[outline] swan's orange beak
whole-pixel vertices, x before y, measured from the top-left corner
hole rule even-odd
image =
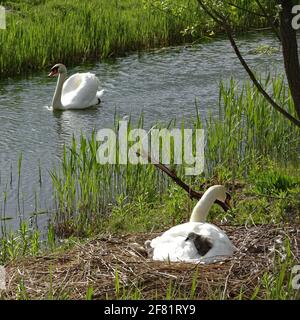
[[[53,71],[52,69],[48,76],[49,77],[53,77],[58,75],[58,71],[54,69]]]

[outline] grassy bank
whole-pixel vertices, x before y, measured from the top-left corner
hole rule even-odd
[[[241,188],[245,194],[256,195],[255,202],[260,203],[252,218],[255,223],[280,222],[286,218],[284,206],[292,205],[296,208],[294,219],[299,220],[299,199],[298,194],[300,186],[299,155],[300,148],[299,131],[270,107],[257,91],[248,82],[241,89],[233,79],[228,86],[220,85],[219,108],[219,115],[215,117],[210,116],[205,119],[200,119],[196,108],[195,116],[190,119],[173,120],[166,124],[167,128],[180,127],[183,136],[183,128],[205,129],[206,144],[205,149],[205,171],[201,176],[189,177],[184,175],[185,162],[181,165],[171,165],[178,175],[196,190],[205,188],[204,182],[227,184],[233,193]],[[81,141],[73,141],[70,149],[65,151],[61,167],[53,170],[52,176],[57,204],[57,223],[60,233],[79,235],[93,233],[93,228],[101,228],[107,217],[109,222],[105,229],[116,223],[115,230],[148,231],[154,226],[157,218],[157,227],[163,223],[161,212],[155,213],[158,203],[165,212],[166,224],[172,216],[176,223],[188,217],[194,203],[186,200],[187,196],[168,178],[152,165],[133,164],[98,165],[96,158],[98,144],[94,135],[89,141],[82,136]],[[267,78],[265,86],[273,88],[273,96],[292,113],[292,101],[282,79],[271,80]],[[236,210],[240,214],[230,221],[241,224],[247,220],[252,201],[245,201],[240,208],[238,200]],[[138,123],[133,125],[129,118],[128,131],[133,127],[143,128],[143,116]],[[270,214],[264,214],[260,206],[268,207],[272,203]],[[151,211],[152,220],[148,219],[147,212]],[[171,162],[174,157],[174,150],[171,148]],[[119,129],[116,118],[115,133]],[[193,140],[193,150],[195,150],[195,140]]]
[[[59,0],[37,0],[15,1],[0,1],[7,9],[7,30],[0,30],[0,76],[5,76],[29,72],[40,69],[45,69],[57,62],[62,62],[70,66],[89,60],[95,60],[123,55],[127,52],[168,45],[197,41],[211,37],[213,31],[218,32],[216,27],[198,8],[196,0],[157,1],[127,0],[103,0],[99,1]],[[232,19],[236,30],[247,30],[252,27],[263,27],[266,22],[258,16],[241,15],[236,9],[232,7]],[[249,10],[255,10],[256,2],[240,0],[238,4]],[[268,1],[265,2],[268,7]]]
[[[201,118],[196,114],[190,121],[183,119],[170,121],[165,127],[196,128],[206,127],[205,172],[200,176],[189,178],[183,174],[183,165],[171,165],[180,177],[196,190],[204,190],[212,184],[224,184],[233,197],[235,207],[226,213],[215,205],[210,212],[209,220],[227,230],[237,246],[246,248],[231,264],[226,263],[219,271],[217,287],[209,287],[203,294],[203,282],[193,268],[188,270],[191,280],[184,288],[180,286],[183,280],[179,275],[186,267],[162,264],[156,265],[145,259],[134,257],[134,266],[144,265],[149,267],[149,274],[168,269],[170,276],[162,285],[156,278],[157,286],[149,293],[144,286],[148,278],[141,278],[141,283],[131,282],[135,272],[124,271],[118,264],[127,250],[132,251],[132,241],[142,246],[144,240],[174,225],[188,220],[195,202],[189,199],[186,193],[151,165],[99,165],[96,160],[98,144],[94,136],[90,139],[82,137],[80,141],[73,140],[70,148],[66,147],[61,165],[51,171],[55,191],[56,213],[43,242],[39,231],[23,223],[18,233],[8,233],[2,238],[0,246],[0,263],[6,263],[12,275],[21,263],[25,269],[35,263],[44,269],[50,259],[59,271],[53,275],[65,274],[64,266],[76,264],[72,257],[80,251],[88,255],[81,257],[82,261],[90,261],[92,266],[101,263],[109,269],[109,274],[113,274],[108,285],[107,297],[99,285],[104,280],[95,274],[93,280],[95,284],[78,282],[80,298],[156,298],[234,298],[287,299],[296,298],[299,292],[291,289],[291,269],[297,263],[297,244],[299,240],[300,209],[299,132],[269,106],[253,87],[248,82],[241,88],[233,79],[229,85],[220,84],[219,113],[216,117]],[[292,107],[291,98],[282,79],[266,80],[274,98],[291,111]],[[32,281],[32,273],[17,279],[9,294],[20,294],[18,298],[35,297],[35,292],[25,286]],[[116,260],[101,260],[95,253],[110,243],[117,243],[121,250],[117,255],[112,251]],[[44,287],[43,296],[72,298],[72,292],[48,291]],[[135,240],[125,241],[124,249],[121,234],[137,234]],[[129,120],[128,128],[135,127],[144,128],[143,116],[135,125]],[[36,272],[34,280],[41,284],[47,281]],[[200,273],[210,280],[210,269],[203,268]],[[224,289],[225,275],[233,281]],[[255,276],[248,278],[253,269],[260,271]],[[112,127],[118,130],[117,121]],[[279,242],[280,249],[274,249]]]
[[[172,120],[164,126],[160,124],[156,128],[164,127],[171,128],[205,128],[205,171],[200,176],[192,177],[183,175],[185,165],[170,165],[183,180],[196,190],[204,190],[211,184],[224,184],[233,195],[235,202],[234,209],[226,214],[218,207],[213,208],[211,218],[230,222],[238,225],[259,223],[300,222],[299,204],[300,176],[299,165],[300,143],[298,130],[271,108],[256,90],[248,82],[241,88],[233,79],[229,85],[220,84],[219,107],[219,114],[202,120],[195,109],[195,115],[188,119]],[[82,137],[78,141],[73,139],[69,147],[65,146],[61,164],[50,172],[54,188],[55,216],[48,234],[48,242],[54,245],[55,233],[63,238],[71,236],[86,237],[105,230],[131,232],[145,232],[169,226],[187,219],[193,207],[194,203],[174,182],[152,165],[113,164],[100,165],[97,161],[96,156],[99,145],[94,134],[91,138]],[[272,80],[267,78],[265,86],[273,89],[274,99],[284,106],[292,113],[292,100],[281,78]],[[24,252],[30,247],[29,243],[36,243],[37,234],[28,230],[25,225],[21,225],[19,239],[26,242]],[[134,123],[128,118],[128,131],[132,128],[144,128],[144,119],[141,115],[140,122]],[[13,237],[5,227],[5,221],[1,221],[1,228],[6,238]],[[13,250],[3,250],[0,262],[4,262],[9,259],[4,253]],[[112,126],[118,132],[118,116]],[[174,151],[170,158],[174,159]],[[9,243],[15,243],[12,238]],[[19,254],[12,254],[13,258]]]

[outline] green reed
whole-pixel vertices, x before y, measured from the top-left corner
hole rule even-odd
[[[51,172],[54,187],[58,213],[57,215],[58,221],[64,228],[68,227],[77,229],[83,227],[87,229],[90,222],[106,215],[112,206],[117,203],[121,206],[141,196],[151,199],[157,199],[166,190],[168,183],[161,173],[156,170],[154,166],[139,164],[135,165],[128,163],[129,164],[118,164],[119,154],[119,145],[117,142],[116,155],[117,160],[115,164],[99,164],[97,161],[97,152],[99,144],[96,140],[95,132],[89,140],[82,136],[78,142],[73,138],[70,148],[65,147],[61,167],[56,169]],[[132,127],[130,118],[128,124],[128,134]],[[115,131],[118,134],[118,125],[116,120]],[[138,125],[143,126],[142,116]],[[130,142],[128,148],[131,148]]]
[[[166,125],[158,124],[156,128],[180,128],[182,132],[186,128],[205,128],[205,170],[202,175],[194,177],[185,176],[184,171],[185,164],[181,165],[174,164],[174,150],[171,149],[171,168],[175,170],[179,176],[196,190],[203,189],[199,186],[208,179],[218,183],[225,183],[236,178],[248,182],[250,192],[258,198],[236,204],[236,209],[221,217],[218,211],[212,210],[211,217],[220,217],[235,223],[246,223],[250,218],[259,223],[289,219],[285,215],[287,208],[294,207],[296,220],[299,204],[297,197],[300,183],[298,166],[300,143],[298,130],[272,109],[249,83],[242,86],[232,80],[228,84],[220,83],[219,112],[202,120],[196,107],[195,116],[190,119],[170,120]],[[52,251],[56,245],[56,236],[89,235],[101,230],[121,231],[149,231],[153,228],[162,228],[169,225],[170,221],[179,222],[186,218],[192,208],[192,201],[186,201],[187,195],[167,177],[151,164],[124,165],[119,163],[102,165],[97,162],[97,151],[100,143],[96,141],[96,132],[90,138],[82,137],[77,141],[74,137],[69,146],[65,145],[61,163],[51,171],[56,208],[53,222],[50,226],[45,240]],[[8,189],[3,193],[3,204],[0,211],[2,236],[0,248],[0,260],[6,261],[25,254],[37,254],[40,249],[40,235],[36,228],[20,223],[20,229],[13,233],[6,229],[6,221],[9,217],[6,212],[6,200]],[[292,100],[281,77],[273,80],[266,78],[265,84],[276,100],[292,113]],[[135,125],[129,117],[127,135],[132,128],[144,128],[144,120],[142,115]],[[116,115],[113,128],[118,133],[118,119]],[[270,205],[267,195],[278,197]],[[257,209],[249,216],[249,211],[254,205]],[[18,163],[20,178],[21,164],[21,156]],[[195,151],[195,138],[192,146]],[[119,152],[117,143],[117,160]],[[235,216],[236,210],[240,214]]]
[[[297,168],[300,148],[299,131],[269,106],[256,90],[248,83],[242,86],[231,80],[229,84],[220,83],[219,114],[210,116],[203,121],[198,114],[192,120],[182,119],[180,123],[175,120],[170,122],[166,127],[170,129],[174,127],[180,127],[183,134],[185,128],[200,128],[205,127],[205,171],[201,177],[188,177],[184,175],[184,165],[174,165],[174,149],[171,148],[171,166],[188,184],[199,185],[199,179],[210,177],[217,173],[222,184],[222,171],[225,177],[233,178],[249,176],[252,169],[267,167],[270,163],[270,159],[282,167],[293,166]],[[171,183],[169,179],[152,165],[138,164],[106,164],[102,165],[97,162],[97,151],[99,146],[94,133],[90,139],[83,137],[77,142],[74,137],[69,148],[65,147],[61,166],[51,172],[57,205],[57,221],[63,228],[63,233],[87,230],[91,230],[98,223],[90,223],[97,221],[101,223],[103,217],[107,217],[116,205],[120,210],[120,217],[129,203],[141,204],[141,213],[145,202],[159,202]],[[273,80],[267,78],[264,84],[273,90],[274,99],[284,106],[292,113],[292,103],[290,95],[281,78]],[[143,128],[143,115],[135,127]],[[133,126],[132,122],[129,118],[128,127],[128,133]],[[196,142],[194,137],[191,145],[195,151]],[[115,123],[115,132],[118,132],[118,128],[116,118]],[[117,145],[117,160],[119,150]],[[175,144],[171,139],[171,145]]]
[[[212,21],[199,10],[196,0],[175,0],[162,2],[149,0],[99,0],[84,1],[78,0],[16,1],[0,1],[4,5],[8,8],[7,15],[7,30],[0,30],[0,41],[1,45],[0,58],[0,72],[2,76],[29,72],[33,70],[48,68],[52,64],[60,62],[70,65],[90,60],[119,56],[132,51],[193,41],[206,37],[214,30],[218,29]],[[248,29],[252,26],[260,27],[265,25],[265,21],[257,16],[251,17],[236,13],[231,7],[233,23],[237,30]],[[253,3],[243,0],[238,3],[249,9],[253,9]]]
[[[248,174],[251,164],[264,163],[266,158],[278,163],[282,166],[286,167],[291,164],[297,166],[299,159],[300,144],[299,135],[299,130],[290,123],[270,106],[255,88],[248,83],[241,87],[232,79],[229,85],[225,86],[222,82],[220,86],[219,121],[212,117],[207,118],[207,139],[206,160],[209,170],[220,166],[241,172],[244,176]],[[273,97],[280,105],[284,106],[289,113],[294,114],[292,99],[282,78],[272,79],[268,76],[265,80],[265,87],[268,87]]]

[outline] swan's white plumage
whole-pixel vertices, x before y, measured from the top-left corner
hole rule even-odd
[[[153,239],[150,244],[153,249],[153,260],[168,261],[182,261],[191,262],[208,261],[208,258],[220,256],[228,256],[232,255],[235,249],[226,234],[221,229],[214,225],[208,223],[194,222],[189,222],[175,226],[168,230],[160,236]],[[204,236],[212,241],[213,245],[212,249],[208,251],[205,255],[201,257],[192,241],[186,239],[191,232]]]
[[[85,109],[101,103],[100,97],[103,95],[104,90],[98,91],[100,84],[98,78],[94,74],[90,73],[77,73],[73,75],[66,80],[67,70],[66,66],[60,63],[58,63],[51,68],[51,72],[49,73],[49,77],[53,77],[58,76],[57,84],[52,101],[53,110],[83,109]]]
[[[63,85],[61,100],[62,105],[64,109],[84,109],[94,105],[97,105],[99,102],[98,98],[102,95],[98,89],[100,84],[98,78],[94,74],[88,73],[78,73],[73,75],[66,80]],[[103,89],[101,92],[103,93]]]
[[[232,255],[236,249],[227,236],[221,229],[214,225],[209,223],[205,223],[206,218],[210,208],[216,199],[223,202],[226,202],[227,197],[224,186],[217,185],[211,187],[206,191],[193,210],[190,220],[190,222],[178,225],[171,228],[162,234],[146,244],[153,256],[153,260],[168,261],[202,262],[209,263],[219,259],[218,258]],[[190,239],[190,234],[197,235],[197,239]],[[195,243],[197,240],[198,248],[204,249],[206,250],[197,250]],[[202,255],[198,252],[207,252]]]

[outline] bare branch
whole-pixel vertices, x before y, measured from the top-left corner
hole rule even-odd
[[[232,35],[231,28],[229,24],[225,19],[221,19],[219,13],[217,19],[215,18],[216,12],[212,7],[208,9],[206,5],[204,5],[202,0],[197,0],[199,4],[206,12],[210,16],[224,29],[236,54],[240,61],[242,65],[248,74],[250,78],[261,94],[262,94],[275,110],[279,112],[295,125],[300,128],[300,121],[290,114],[283,108],[276,103],[271,97],[263,88],[259,81],[256,78],[254,74],[243,57]]]
[[[294,2],[291,0],[281,0],[280,23],[280,30],[282,42],[282,47],[284,62],[285,69],[288,82],[296,111],[299,119],[300,119],[300,79],[299,75],[300,73],[300,69],[297,38],[296,30],[293,29],[292,25],[292,21],[293,17],[292,10]]]
[[[272,29],[279,40],[281,43],[281,37],[279,31],[276,26],[272,17],[268,14],[263,6],[260,1],[261,0],[255,0],[257,4],[265,16],[268,20],[270,25],[271,25]]]
[[[230,31],[231,30],[226,30],[227,35],[236,54],[244,68],[247,72],[252,81],[259,91],[266,99],[272,106],[275,109],[279,112],[294,124],[300,128],[300,121],[287,112],[287,111],[277,104],[271,97],[263,88],[262,86],[256,78],[254,74],[242,56]]]
[[[258,13],[245,8],[237,5],[231,2],[225,1],[227,4],[240,10],[246,12],[250,13],[250,14],[265,18],[269,18],[268,17],[267,15]]]
[[[219,24],[222,24],[223,20],[223,16],[219,21],[218,15],[216,15],[213,13],[213,9],[211,7],[210,9],[206,6],[202,1],[198,0],[199,5],[203,8],[206,13],[215,21]],[[211,9],[212,11],[212,12],[209,10]]]
[[[178,185],[189,194],[190,198],[200,200],[203,195],[203,193],[198,192],[194,190],[188,185],[179,178],[174,171],[172,171],[166,166],[161,163],[157,160],[152,157],[143,151],[141,155],[139,152],[136,152],[137,156],[141,156],[149,161],[149,163],[153,163],[154,165],[155,166],[166,174]],[[225,212],[229,209],[227,205],[221,201],[215,199],[215,203],[222,207],[222,208]]]

